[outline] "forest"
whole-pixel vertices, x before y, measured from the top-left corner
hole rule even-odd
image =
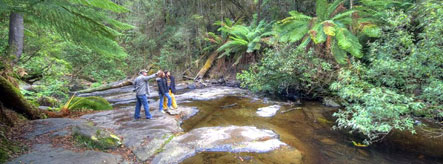
[[[0,0],[0,133],[0,163],[8,161],[16,154],[24,153],[15,147],[5,146],[10,142],[18,142],[10,138],[9,127],[16,127],[26,122],[54,117],[73,117],[74,107],[81,99],[75,95],[129,86],[140,71],[145,68],[150,75],[160,70],[169,70],[178,82],[195,85],[217,82],[238,84],[239,88],[245,89],[254,94],[272,97],[285,102],[321,102],[327,99],[337,103],[340,107],[329,114],[333,120],[329,128],[354,139],[354,147],[365,147],[379,144],[394,133],[420,134],[419,138],[443,144],[443,2],[439,0],[184,0],[177,1],[168,0]],[[93,104],[85,108],[111,108],[105,99],[89,101],[104,101],[105,107]],[[438,153],[431,158],[443,160],[443,153]],[[80,114],[92,112],[81,107]],[[431,151],[437,151],[443,147],[435,147]]]

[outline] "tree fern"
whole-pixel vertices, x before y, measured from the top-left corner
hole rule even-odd
[[[62,36],[65,39],[91,49],[103,55],[121,57],[126,56],[126,52],[119,46],[115,40],[121,34],[116,30],[123,30],[133,28],[132,26],[110,18],[107,15],[103,10],[105,10],[119,13],[129,11],[126,9],[116,4],[109,0],[47,0],[43,1],[39,0],[0,0],[0,3],[7,4],[1,6],[5,9],[0,11],[11,11],[23,13],[26,21],[45,29],[56,32]]]
[[[310,17],[294,11],[289,13],[291,16],[284,19],[278,22],[275,28],[276,30],[276,36],[280,42],[295,42],[303,39],[301,47],[305,47],[311,40],[316,44],[326,44],[327,52],[334,56],[337,62],[344,65],[347,58],[346,52],[358,58],[363,57],[361,52],[362,46],[359,42],[358,38],[347,29],[349,25],[353,24],[353,18],[350,16],[358,10],[346,10],[343,5],[343,0],[336,0],[329,4],[327,0],[316,0],[316,17]],[[371,37],[377,37],[380,32],[378,26],[369,22],[361,24],[363,26],[357,26],[362,33]]]
[[[234,54],[237,56],[240,54],[241,57],[235,57],[237,61],[234,65],[238,63],[238,61],[242,58],[241,55],[245,53],[252,53],[257,50],[261,48],[262,43],[261,39],[264,37],[269,36],[274,33],[270,32],[271,23],[267,23],[263,21],[259,21],[258,25],[251,24],[250,26],[239,25],[235,25],[231,27],[226,27],[222,29],[222,30],[230,35],[229,40],[216,50],[223,53],[219,58],[227,55]]]

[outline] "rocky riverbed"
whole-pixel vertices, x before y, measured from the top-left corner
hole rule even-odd
[[[78,118],[54,118],[30,121],[28,126],[32,127],[21,137],[31,143],[30,151],[12,160],[8,163],[119,163],[267,163],[427,163],[439,163],[443,161],[438,154],[426,154],[421,142],[413,144],[422,152],[404,152],[393,148],[398,140],[390,139],[389,144],[376,144],[367,148],[359,148],[352,145],[353,136],[346,136],[342,132],[331,130],[334,121],[331,115],[338,108],[331,108],[316,102],[306,102],[298,104],[276,101],[263,97],[258,96],[243,89],[220,86],[213,86],[200,89],[190,89],[181,84],[176,99],[180,107],[165,114],[158,111],[158,94],[154,93],[149,96],[152,119],[133,120],[135,96],[130,87],[125,87],[84,94],[78,96],[101,96],[114,104],[114,110],[98,112],[84,115]],[[82,148],[69,142],[79,137],[87,138],[107,149],[88,148]],[[438,150],[441,146],[432,141],[432,151]]]
[[[157,94],[150,95],[151,102],[150,107],[153,119],[133,120],[134,105],[131,105],[134,95],[128,87],[123,87],[94,93],[84,94],[79,96],[101,96],[111,101],[118,107],[114,110],[106,111],[85,115],[77,119],[62,118],[38,120],[30,122],[32,129],[23,136],[28,139],[33,139],[43,137],[49,140],[59,137],[73,136],[77,131],[86,131],[84,135],[90,137],[95,136],[89,132],[94,128],[98,128],[118,137],[123,147],[127,148],[136,157],[135,161],[126,160],[119,154],[103,152],[97,150],[75,151],[46,142],[34,144],[29,152],[9,162],[10,163],[63,163],[67,162],[78,163],[141,163],[145,162],[158,163],[178,163],[201,152],[250,152],[262,153],[269,152],[288,145],[279,140],[279,135],[268,129],[263,129],[252,126],[201,127],[185,133],[180,125],[185,120],[200,112],[196,107],[182,106],[166,115],[158,111],[158,101],[155,101]],[[241,96],[251,96],[252,94],[243,89],[219,86],[192,90],[176,96],[177,103],[188,102],[197,100],[202,101],[215,99],[230,95]],[[296,147],[291,149],[296,152]]]

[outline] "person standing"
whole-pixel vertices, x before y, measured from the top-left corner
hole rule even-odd
[[[169,71],[165,71],[165,79],[168,89],[169,96],[171,97],[172,107],[175,109],[177,109],[177,106],[175,98],[176,88],[175,84],[175,80],[174,75],[173,77]],[[163,108],[167,108],[166,97],[164,99]]]
[[[164,97],[168,99],[167,105],[167,109],[171,109],[171,97],[169,96],[167,84],[166,83],[165,76],[164,72],[160,71],[159,72],[157,75],[159,77],[156,80],[158,85],[159,99],[160,99],[159,106],[159,111],[163,113],[165,113],[165,111],[163,109],[163,105]]]
[[[154,78],[157,74],[158,73],[147,76],[147,70],[143,69],[139,71],[139,76],[133,81],[134,90],[136,93],[136,99],[137,99],[134,116],[134,119],[137,120],[141,117],[140,116],[141,105],[143,105],[145,112],[146,119],[151,119],[152,117],[149,111],[149,109],[147,97],[150,93],[149,83],[148,80]]]

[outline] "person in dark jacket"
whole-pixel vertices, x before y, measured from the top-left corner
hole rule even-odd
[[[171,74],[169,71],[165,71],[165,79],[168,89],[169,96],[171,97],[172,107],[175,109],[177,109],[177,104],[175,98],[176,88],[175,83],[175,79]],[[167,108],[166,97],[164,99],[163,108]]]
[[[157,80],[159,95],[160,102],[159,104],[159,108],[160,112],[165,113],[165,111],[163,109],[163,103],[165,96],[168,100],[167,105],[167,109],[172,109],[171,106],[171,97],[169,95],[168,90],[169,90],[167,85],[164,72],[160,71],[159,71]]]

